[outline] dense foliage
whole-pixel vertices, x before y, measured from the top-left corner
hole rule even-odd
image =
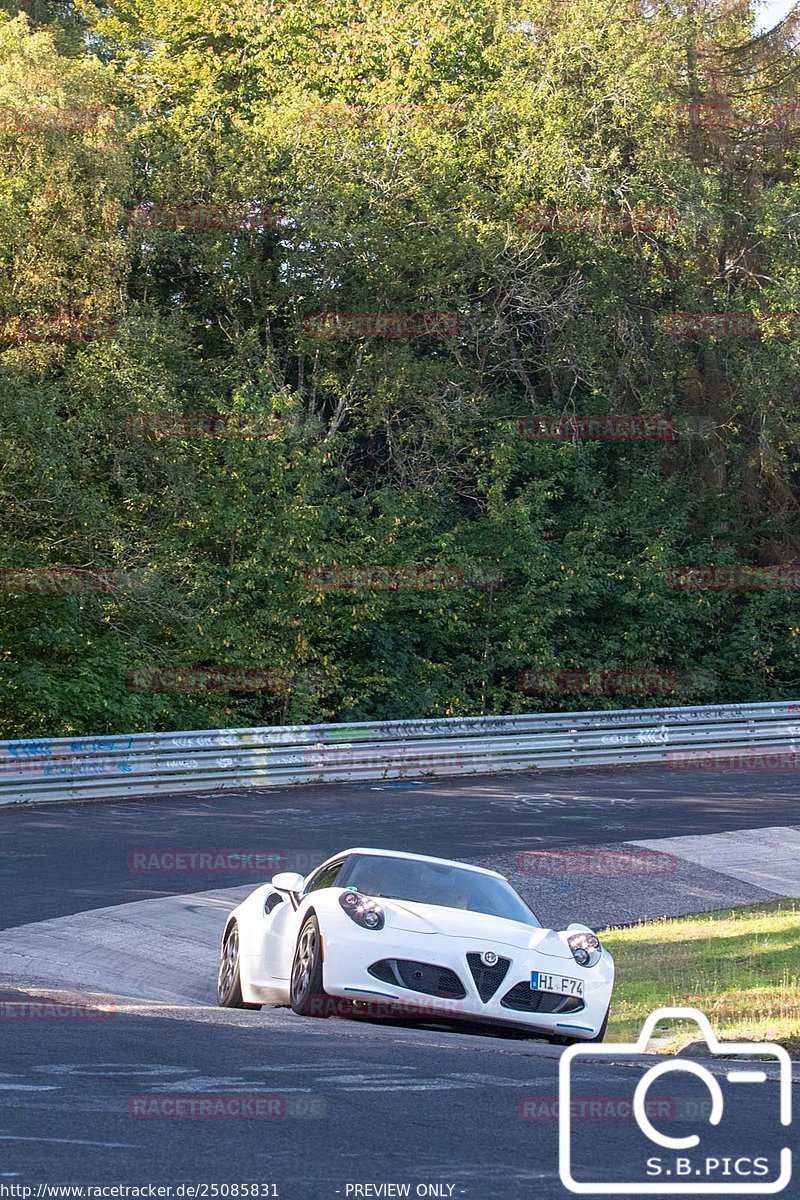
[[[274,0],[76,0],[76,4],[37,0],[0,15],[0,206],[0,439],[4,569],[56,567],[110,572],[114,587],[81,595],[2,590],[2,736],[17,736],[772,698],[796,695],[800,678],[798,589],[682,590],[670,586],[669,566],[795,563],[798,554],[799,329],[788,317],[764,316],[761,337],[671,334],[671,313],[800,313],[800,94],[794,24],[754,39],[748,7],[709,0],[511,0]],[[667,441],[521,438],[519,417],[668,416],[678,435]],[[674,672],[675,691],[525,695],[519,672],[565,668]],[[266,690],[143,691],[129,685],[137,667],[270,669],[279,681]],[[329,567],[442,568],[443,587],[320,589],[313,571]],[[318,314],[451,314],[439,327],[397,337],[365,324],[316,327]],[[227,436],[189,436],[181,425],[142,437],[138,414],[228,414]],[[238,214],[231,227],[203,228],[196,212]],[[63,316],[95,335],[63,336]],[[249,420],[266,435],[243,436]]]

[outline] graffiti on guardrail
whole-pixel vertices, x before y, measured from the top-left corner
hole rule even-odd
[[[116,774],[128,774],[134,769],[130,751],[133,743],[131,738],[90,738],[77,740],[67,743],[49,740],[6,743],[6,749],[0,751],[0,779],[21,776],[40,776],[44,778],[79,779]]]
[[[664,763],[668,769],[796,769],[800,735],[800,701],[770,703],[532,714],[517,716],[440,718],[341,725],[293,726],[65,739],[61,738],[0,742],[0,802],[12,802],[46,793],[50,800],[69,797],[69,783],[91,782],[92,797],[152,791],[153,784],[168,784],[176,791],[212,787],[227,776],[243,787],[273,785],[285,780],[373,780],[538,766],[542,756],[554,762],[634,762],[641,758]]]
[[[115,753],[133,748],[135,743],[133,737],[120,737],[101,738],[83,738],[71,741],[69,745],[69,751],[76,753],[89,753],[100,752]],[[57,746],[58,742],[52,742],[50,746]]]
[[[446,736],[452,735],[498,733],[508,732],[507,718],[487,717],[457,719],[446,718],[412,721],[389,721],[329,727],[325,732],[315,730],[314,738],[320,737],[326,743],[361,741],[385,734],[390,738],[404,739]]]
[[[609,712],[596,712],[584,714],[576,719],[599,727],[605,725],[640,725],[645,713],[647,720],[658,720],[666,723],[689,724],[728,719],[742,719],[746,714],[746,706],[722,706],[703,706],[695,708],[665,709],[654,708],[640,712],[632,709]]]
[[[658,744],[666,744],[671,739],[668,730],[664,727],[657,728],[641,729],[637,732],[603,735],[601,741],[603,745],[620,746],[626,746]]]
[[[0,754],[0,783],[4,776],[40,776],[45,779],[57,778],[64,779],[80,779],[117,774],[128,774],[134,769],[130,759],[91,757],[84,755],[54,754],[46,758],[32,759],[17,758],[4,754]]]

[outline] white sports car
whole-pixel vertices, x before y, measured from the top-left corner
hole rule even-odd
[[[572,923],[563,932],[542,928],[526,903],[501,874],[486,869],[432,857],[371,849],[350,849],[330,858],[306,877],[286,871],[258,888],[229,915],[222,940],[217,995],[220,1006],[244,1008],[289,1004],[298,1014],[328,1016],[335,1012],[501,1023],[523,1028],[558,1042],[603,1041],[614,982],[614,961],[588,926]]]

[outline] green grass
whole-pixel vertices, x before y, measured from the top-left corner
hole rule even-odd
[[[720,1038],[779,1042],[792,1052],[800,1052],[800,900],[719,911],[703,915],[644,923],[630,928],[611,928],[598,935],[616,961],[616,984],[607,1038],[610,1042],[635,1041],[645,1018],[657,1007],[685,1005],[704,1011]],[[682,1022],[658,1027],[656,1037],[670,1036],[669,1051],[699,1037],[696,1027]]]

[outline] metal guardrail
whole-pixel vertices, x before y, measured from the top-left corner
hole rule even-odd
[[[305,783],[366,781],[431,776],[449,776],[567,766],[663,763],[675,767],[722,765],[743,753],[770,757],[764,766],[796,763],[800,740],[800,700],[773,703],[506,716],[258,728],[0,742],[0,805],[18,802],[74,800],[200,792]]]

